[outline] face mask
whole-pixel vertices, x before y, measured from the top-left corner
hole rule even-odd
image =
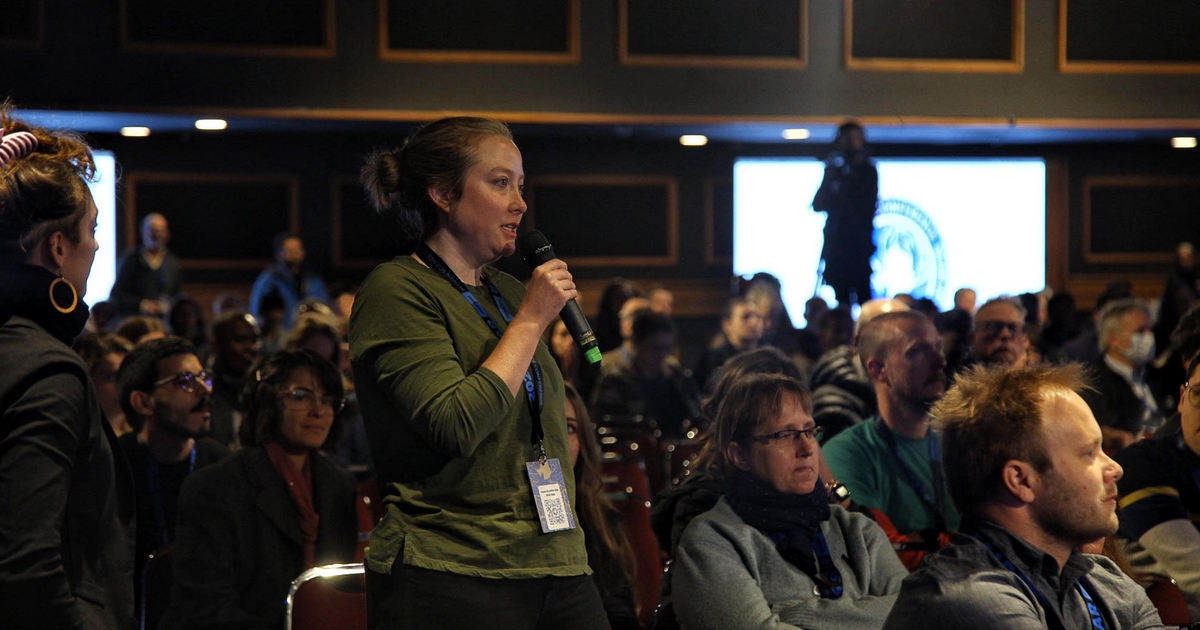
[[[1146,365],[1153,359],[1155,352],[1155,341],[1152,333],[1148,331],[1131,334],[1131,344],[1124,352],[1125,357],[1136,366],[1140,367]]]

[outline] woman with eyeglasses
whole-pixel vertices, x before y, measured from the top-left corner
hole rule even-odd
[[[693,519],[682,535],[671,574],[675,614],[684,628],[734,630],[742,628],[868,629],[881,627],[898,593],[906,571],[882,530],[868,517],[831,505],[819,474],[820,432],[811,415],[811,396],[797,380],[781,375],[751,375],[733,384],[722,400],[715,419],[716,436],[728,492],[711,510]]]
[[[307,568],[329,563],[353,561],[357,541],[354,480],[319,451],[337,432],[344,401],[340,374],[330,362],[308,350],[282,350],[263,359],[251,368],[242,396],[245,417],[239,431],[243,448],[224,460],[189,476],[181,490],[173,566],[174,580],[171,601],[159,627],[177,629],[224,627],[275,628],[282,626],[285,600],[291,581]]]
[[[88,322],[88,306],[82,301],[98,244],[94,237],[98,212],[87,184],[96,174],[91,150],[78,136],[47,131],[14,119],[9,104],[0,105],[0,624],[5,628],[129,628],[133,623],[132,480],[85,365],[69,347]]]

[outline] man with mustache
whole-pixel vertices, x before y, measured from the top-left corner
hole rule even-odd
[[[136,584],[140,584],[141,571],[149,554],[174,539],[177,501],[182,481],[195,470],[222,459],[230,452],[224,445],[208,437],[211,420],[209,401],[212,393],[211,378],[203,368],[192,344],[183,338],[172,336],[138,345],[123,361],[117,377],[121,403],[133,430],[118,439],[127,456],[135,479],[137,529],[135,567]]]
[[[1077,552],[1077,548],[1117,531],[1117,482],[1124,471],[1103,452],[1101,428],[1078,392],[1083,389],[1079,365],[1040,366],[977,368],[959,375],[954,387],[931,409],[944,446],[944,467],[951,495],[964,516],[962,526],[949,545],[927,558],[923,566],[904,580],[899,597],[884,625],[885,630],[940,628],[1004,629],[1015,628],[1105,628],[1109,630],[1164,627],[1146,592],[1106,557]]]
[[[940,335],[927,317],[916,311],[899,311],[878,315],[858,331],[858,355],[873,385],[878,405],[878,414],[838,434],[822,448],[834,475],[848,488],[855,503],[876,511],[876,518],[897,547],[906,566],[914,567],[923,553],[937,548],[947,532],[956,529],[960,517],[949,499],[940,466],[940,449],[937,437],[930,433],[929,407],[943,395],[946,384]]]

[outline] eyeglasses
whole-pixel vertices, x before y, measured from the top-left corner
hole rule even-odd
[[[305,408],[312,409],[318,404],[322,407],[328,408],[335,414],[341,411],[345,406],[345,399],[326,395],[318,398],[314,392],[306,388],[298,387],[278,393],[285,406],[296,409]]]
[[[823,433],[823,427],[815,426],[811,428],[802,430],[794,429],[787,429],[772,433],[759,436],[752,436],[752,440],[763,444],[796,443],[803,437],[810,440],[819,441]]]
[[[1003,331],[1007,331],[1010,335],[1016,336],[1024,333],[1024,324],[997,320],[992,320],[979,323],[979,328],[987,335],[992,337],[999,336]]]
[[[1200,384],[1192,386],[1188,382],[1184,382],[1183,388],[1186,393],[1188,402],[1193,406],[1200,407]]]
[[[203,393],[211,392],[212,388],[212,379],[210,374],[206,371],[201,371],[198,373],[186,372],[182,372],[159,380],[154,383],[155,388],[171,383],[175,385],[186,392],[196,394],[201,393],[202,387],[205,391]]]

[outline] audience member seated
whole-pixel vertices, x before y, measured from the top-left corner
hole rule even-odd
[[[159,339],[167,336],[166,326],[161,318],[146,316],[132,316],[123,320],[115,332],[135,346],[150,340]]]
[[[969,316],[973,316],[976,312],[977,294],[974,289],[967,287],[957,289],[953,297],[954,306],[952,310],[959,311],[965,313]]]
[[[341,377],[332,364],[311,352],[286,350],[267,357],[253,367],[254,376],[243,392],[246,416],[240,432],[243,448],[221,462],[191,474],[184,484],[180,498],[172,598],[159,627],[185,630],[195,628],[280,628],[283,622],[284,602],[291,581],[304,570],[322,564],[352,561],[357,544],[354,479],[318,451],[337,430],[338,414],[343,406]]]
[[[630,298],[641,297],[641,293],[633,283],[623,278],[613,278],[602,291],[597,315],[594,321],[593,329],[597,339],[599,349],[604,353],[620,346],[625,338],[621,331],[621,321],[620,314],[624,305]],[[646,307],[650,306],[647,301]]]
[[[228,311],[220,315],[214,323],[212,333],[213,338],[212,353],[209,370],[213,381],[211,404],[212,427],[211,437],[232,448],[238,447],[238,432],[243,416],[239,406],[239,399],[249,368],[259,359],[261,351],[260,331],[255,318],[243,311]]]
[[[775,346],[789,356],[796,354],[798,345],[794,327],[781,296],[781,284],[778,278],[768,273],[759,273],[754,275],[743,293],[744,297],[754,303],[763,318],[763,329],[762,344]]]
[[[970,339],[970,357],[965,367],[977,364],[987,365],[1001,364],[1014,367],[1025,365],[1029,341],[1026,331],[1026,311],[1019,299],[1003,296],[986,301],[975,313]]]
[[[1171,351],[1166,360],[1166,364],[1160,374],[1162,376],[1174,373],[1171,367],[1178,368],[1179,375],[1175,381],[1177,383],[1188,379],[1188,367],[1192,359],[1200,354],[1200,304],[1191,309],[1181,317],[1171,335]],[[1180,427],[1180,413],[1176,412],[1171,414],[1154,434],[1156,437],[1175,433]],[[1173,400],[1175,404],[1166,406],[1167,409],[1178,404],[1178,391],[1163,398],[1163,400]]]
[[[880,520],[891,539],[897,543],[907,566],[913,568],[920,560],[922,553],[936,549],[947,540],[947,533],[958,528],[959,515],[948,498],[942,473],[939,440],[930,430],[929,407],[943,395],[946,381],[939,337],[932,323],[921,313],[904,311],[881,314],[863,326],[858,335],[858,354],[874,386],[879,414],[852,427],[825,443],[824,453],[834,474],[850,491],[852,499],[860,506],[881,511],[888,521]]]
[[[277,295],[282,305],[284,318],[281,326],[284,331],[292,328],[297,308],[304,299],[313,298],[325,302],[330,298],[321,277],[304,270],[303,265],[306,255],[302,239],[298,235],[286,233],[276,236],[271,244],[276,263],[262,271],[254,282],[250,296],[249,311],[260,322],[266,321],[267,310],[264,303],[268,296]]]
[[[824,299],[818,296],[814,296],[805,302],[805,327],[796,330],[796,336],[799,352],[798,361],[807,365],[810,372],[812,366],[824,352],[839,344],[834,344],[827,347],[823,346],[819,324],[823,317],[830,309]],[[853,319],[850,315],[851,324],[850,331],[852,336]]]
[[[1101,451],[1101,430],[1078,393],[1083,387],[1077,367],[1019,367],[977,368],[960,375],[955,387],[933,409],[945,448],[945,471],[954,500],[966,515],[961,533],[904,581],[899,597],[883,628],[888,630],[1050,628],[1106,628],[1110,630],[1164,627],[1145,591],[1106,557],[1080,553],[1076,548],[1117,531],[1115,507],[1121,467]]]
[[[883,532],[870,518],[832,505],[819,473],[820,449],[807,391],[797,380],[775,375],[751,376],[734,384],[721,404],[716,421],[717,440],[729,491],[712,509],[693,520],[683,534],[672,571],[673,608],[683,627],[723,629],[778,627],[812,628],[880,628],[894,601],[906,572]]]
[[[74,348],[84,361],[91,377],[103,412],[118,437],[132,431],[122,406],[117,383],[117,373],[124,358],[133,349],[133,345],[124,338],[109,332],[84,333],[74,342]]]
[[[933,320],[942,339],[943,353],[947,361],[946,374],[951,378],[970,361],[970,344],[973,315],[958,309],[953,309],[938,314]]]
[[[1099,318],[1099,338],[1103,356],[1089,366],[1094,389],[1085,393],[1084,397],[1100,425],[1105,439],[1105,449],[1114,452],[1151,433],[1163,422],[1164,418],[1145,377],[1147,365],[1154,359],[1155,348],[1148,309],[1139,301],[1129,299],[1107,303]]]
[[[720,322],[721,332],[711,340],[702,353],[694,372],[695,381],[707,391],[712,385],[711,378],[720,366],[733,355],[757,347],[763,333],[763,318],[755,303],[744,298],[731,298],[727,303]]]
[[[365,429],[354,391],[353,383],[341,370],[347,408],[341,413],[342,435],[331,453],[339,464],[357,475],[367,475],[372,467]],[[286,341],[285,348],[292,350],[304,349],[311,350],[336,366],[341,365],[343,354],[338,320],[332,314],[310,311],[299,316]]]
[[[674,294],[669,290],[661,286],[654,286],[647,292],[650,310],[671,318],[673,312],[674,298]]]
[[[675,342],[675,329],[669,318],[645,309],[634,318],[632,336],[632,357],[628,363],[616,362],[602,366],[602,373],[593,396],[593,413],[599,416],[643,416],[645,421],[658,428],[665,437],[679,437],[688,426],[699,418],[700,393],[689,373],[682,369],[671,357]]]
[[[1103,353],[1100,348],[1098,318],[1107,302],[1132,298],[1132,284],[1125,280],[1118,280],[1109,283],[1096,301],[1092,316],[1086,320],[1087,326],[1074,338],[1070,340],[1062,347],[1061,359],[1089,364],[1100,360]]]
[[[1047,320],[1038,339],[1038,349],[1046,361],[1059,361],[1062,357],[1063,346],[1080,333],[1077,317],[1075,299],[1070,293],[1060,292],[1049,298],[1047,305]]]
[[[572,386],[585,400],[589,400],[593,389],[599,375],[599,367],[595,364],[585,361],[581,350],[573,337],[562,320],[558,319],[551,325],[546,334],[544,340],[559,369],[563,376],[564,382]]]
[[[853,344],[845,344],[827,351],[813,368],[810,381],[814,405],[813,417],[824,433],[824,439],[828,440],[842,431],[863,421],[877,413],[874,388]],[[862,306],[856,326],[859,331],[865,324],[881,314],[890,312],[907,311],[909,307],[898,301],[887,299],[870,300]]]
[[[619,328],[620,344],[613,348],[602,352],[602,366],[628,365],[632,361],[633,353],[633,322],[636,315],[643,311],[650,311],[648,299],[638,296],[634,296],[624,301],[618,312],[617,317]]]
[[[1200,299],[1200,265],[1197,265],[1193,243],[1181,242],[1176,246],[1175,259],[1170,268],[1159,302],[1160,306],[1154,328],[1156,344],[1159,348],[1167,348],[1170,337],[1180,318]]]
[[[184,480],[195,471],[223,459],[229,452],[224,445],[208,437],[210,423],[209,404],[211,380],[189,341],[178,337],[168,337],[150,341],[134,348],[122,363],[118,378],[121,404],[134,431],[118,439],[133,471],[137,512],[136,526],[135,591],[149,553],[174,541],[179,492]]]
[[[166,315],[171,301],[181,292],[181,262],[167,247],[170,237],[168,222],[162,214],[150,213],[141,222],[142,247],[124,252],[118,261],[116,275],[110,298],[115,304],[120,315],[145,315],[161,318]]]
[[[206,362],[209,354],[209,344],[207,328],[202,309],[198,302],[185,295],[181,295],[173,303],[167,315],[166,320],[170,334],[186,339],[193,344],[202,362]]]
[[[1126,540],[1125,554],[1136,571],[1172,578],[1186,596],[1192,621],[1200,621],[1200,532],[1190,516],[1200,514],[1200,486],[1195,482],[1200,476],[1200,355],[1191,361],[1186,382],[1179,386],[1178,407],[1180,426],[1171,434],[1137,442],[1117,453],[1115,458],[1125,471],[1118,483],[1120,515],[1119,535]]]
[[[585,533],[589,565],[612,630],[637,630],[638,621],[634,605],[632,587],[635,575],[633,552],[621,528],[620,515],[606,496],[601,475],[601,453],[596,433],[581,396],[571,385],[566,384],[565,413],[568,431],[568,443],[576,488],[575,507],[578,523]]]

